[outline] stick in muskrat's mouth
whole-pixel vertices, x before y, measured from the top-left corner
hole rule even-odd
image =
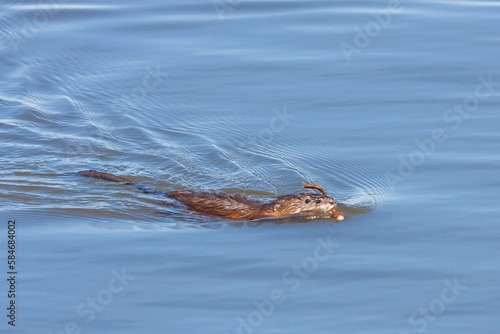
[[[324,188],[318,185],[312,184],[306,184],[302,186],[305,188],[307,188],[316,189],[322,192],[323,195],[328,196],[326,190],[325,192]]]

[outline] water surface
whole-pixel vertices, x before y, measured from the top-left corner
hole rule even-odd
[[[500,178],[500,129],[499,7],[497,1],[401,1],[396,8],[386,1],[175,1],[111,1],[3,2],[0,23],[0,197],[2,258],[7,259],[7,220],[17,221],[18,285],[16,331],[20,333],[165,333],[497,333],[500,292],[498,205]],[[347,219],[340,224],[324,219],[305,221],[295,219],[231,222],[189,215],[161,205],[162,199],[128,186],[70,175],[85,168],[111,172],[162,190],[185,189],[242,193],[262,200],[300,191],[305,183],[321,184],[345,208]],[[2,279],[2,310],[8,305],[6,280]],[[3,315],[2,330],[11,329]]]

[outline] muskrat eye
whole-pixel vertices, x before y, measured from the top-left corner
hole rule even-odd
[[[306,203],[310,203],[311,200],[310,199],[306,199],[305,202]]]
[[[316,203],[319,204],[321,203],[321,200],[316,200]]]

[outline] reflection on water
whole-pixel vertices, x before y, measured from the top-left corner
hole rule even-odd
[[[19,222],[20,298],[18,333],[63,332],[74,322],[82,332],[149,332],[258,333],[351,332],[441,333],[498,332],[496,317],[499,278],[496,216],[498,212],[498,117],[500,70],[498,66],[498,5],[490,1],[387,2],[211,1],[171,1],[163,3],[33,2],[5,2],[0,5],[0,118],[0,211],[5,220],[14,218]],[[348,217],[341,224],[329,219],[304,220],[293,217],[252,221],[228,221],[183,213],[165,204],[166,198],[142,193],[131,186],[81,179],[70,174],[87,169],[106,171],[163,191],[186,189],[238,193],[264,200],[304,191],[303,183],[321,184]],[[124,268],[137,278],[105,300],[112,271]],[[312,261],[319,238],[339,245],[325,261]],[[444,288],[456,281],[467,288],[450,304],[439,299]],[[257,308],[277,289],[287,298],[269,314]],[[101,300],[90,322],[80,304],[99,296]]]

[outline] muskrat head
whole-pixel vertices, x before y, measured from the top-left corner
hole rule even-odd
[[[336,207],[336,203],[333,198],[323,195],[310,194],[302,193],[302,194],[282,196],[276,199],[273,204],[274,204],[273,208],[275,212],[279,213],[279,215],[290,215],[294,214],[309,215],[320,215],[325,214],[330,215],[332,211],[330,211]]]
[[[296,195],[291,195],[279,197],[275,202],[273,209],[281,215],[287,215],[298,214],[311,216],[316,215],[334,215],[337,204],[333,198],[327,195],[327,193],[322,186],[312,184],[307,184],[302,187],[319,190],[323,195],[304,193]]]

